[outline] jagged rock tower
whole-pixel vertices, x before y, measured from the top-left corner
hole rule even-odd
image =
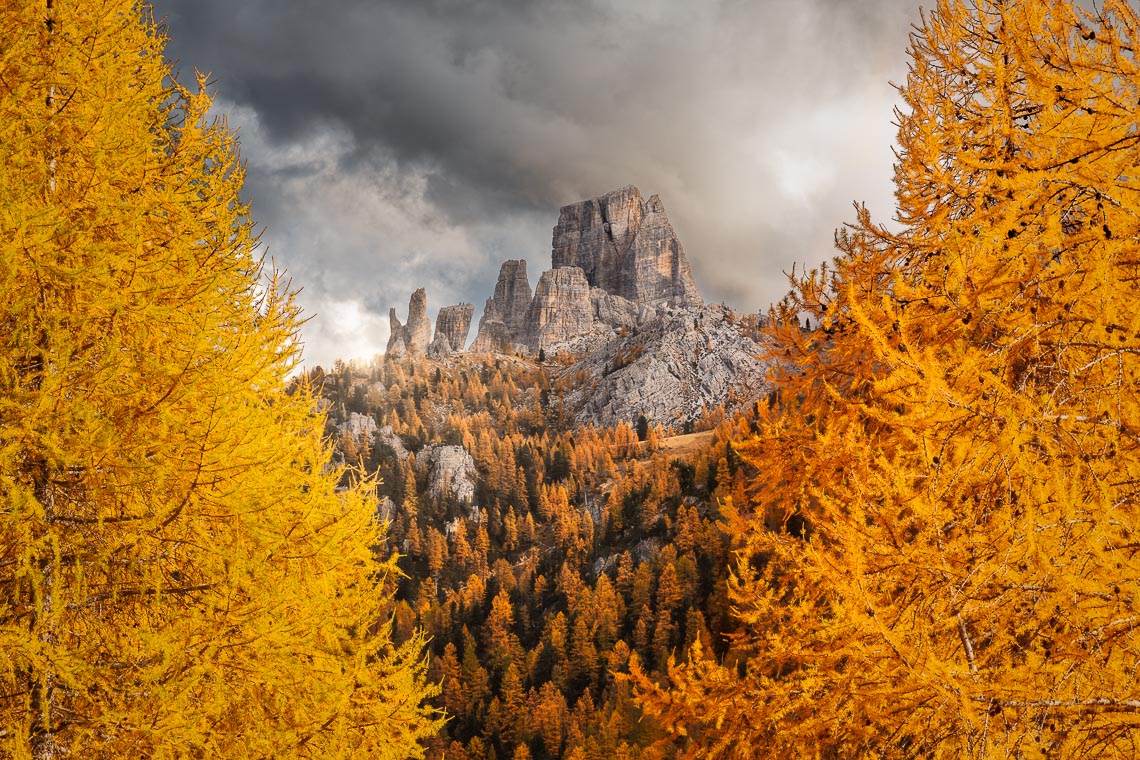
[[[404,353],[425,354],[431,341],[430,323],[427,316],[427,299],[425,289],[419,288],[411,295],[407,324],[401,325],[394,308],[390,309],[390,335],[386,350],[386,354],[399,355]]]
[[[693,279],[683,248],[672,227],[659,196],[653,195],[646,203],[635,186],[628,186],[601,196],[562,207],[552,240],[552,267],[580,267],[590,285],[626,299],[640,307],[674,306],[678,307],[701,306],[703,301]]]
[[[526,321],[532,293],[527,273],[525,260],[509,260],[502,263],[493,296],[487,300],[479,324],[477,336],[471,347],[471,351],[480,352],[495,351],[517,347],[526,347],[528,328]]]
[[[491,351],[509,349],[533,352],[589,336],[597,337],[643,323],[664,307],[687,308],[704,305],[682,247],[657,194],[645,201],[636,187],[630,186],[562,207],[552,237],[552,269],[543,273],[532,299],[523,261],[504,262],[493,298],[489,298],[472,351]]]
[[[460,304],[441,308],[436,321],[435,336],[427,352],[432,356],[443,356],[464,350],[473,314],[473,304]]]
[[[532,352],[556,346],[582,345],[575,341],[605,339],[654,318],[662,308],[694,308],[704,306],[681,244],[657,194],[645,201],[636,187],[630,186],[562,207],[552,237],[552,269],[543,273],[533,294],[525,260],[508,260],[502,264],[492,297],[487,299],[471,352],[511,351]],[[407,326],[400,324],[393,308],[390,315],[392,330],[386,353],[396,356],[404,352],[440,356],[463,350],[474,308],[468,303],[441,309],[431,343],[423,288],[412,295]]]

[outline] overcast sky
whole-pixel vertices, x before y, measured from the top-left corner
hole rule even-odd
[[[273,260],[289,270],[310,320],[304,329],[306,364],[372,356],[386,344],[390,305],[404,318],[411,290],[426,286],[431,317],[441,305],[474,302],[476,323],[503,259],[526,258],[533,286],[550,263],[550,236],[561,205],[630,184],[660,196],[684,245],[704,299],[755,312],[786,292],[785,272],[795,263],[815,264],[831,256],[833,230],[853,218],[852,201],[865,202],[880,220],[892,216],[892,108],[899,99],[890,84],[905,78],[907,33],[919,14],[915,0],[156,0],[155,16],[168,19],[169,52],[188,80],[194,68],[214,74],[218,108],[238,130],[249,166],[247,194]]]

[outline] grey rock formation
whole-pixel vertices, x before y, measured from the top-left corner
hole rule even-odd
[[[396,510],[395,504],[389,496],[383,496],[377,504],[375,514],[377,521],[381,523],[391,520],[395,514]]]
[[[436,334],[428,348],[428,356],[434,358],[444,357],[454,353],[450,343],[446,335],[440,334],[437,328]]]
[[[406,353],[407,349],[404,337],[405,334],[404,327],[400,322],[397,316],[395,308],[390,308],[390,336],[385,351],[386,355],[397,356]]]
[[[527,330],[525,342],[531,351],[538,351],[589,333],[593,327],[594,309],[591,299],[591,290],[583,271],[576,267],[561,267],[544,272],[537,285],[525,319]]]
[[[552,238],[552,263],[553,267],[577,266],[582,268],[590,284],[613,294],[620,293],[621,256],[628,248],[633,236],[641,222],[643,205],[640,193],[633,185],[600,196],[562,207]]]
[[[465,347],[473,314],[473,304],[460,304],[441,308],[436,320],[435,336],[429,348],[429,356],[445,356],[454,352],[462,351]]]
[[[407,324],[401,325],[394,308],[390,308],[390,335],[385,351],[386,355],[397,356],[405,353],[424,354],[431,343],[431,329],[427,314],[427,299],[425,289],[421,288],[411,294]]]
[[[606,325],[617,330],[624,328],[629,329],[656,316],[656,310],[652,307],[639,307],[629,300],[609,293],[599,288],[591,288],[590,297],[595,322]]]
[[[659,196],[654,195],[646,203],[636,187],[628,186],[598,197],[562,207],[552,238],[552,263],[555,268],[576,266],[582,269],[590,285],[626,299],[641,307],[679,306],[699,306],[703,304],[682,247],[669,221]]]
[[[476,338],[470,349],[475,352],[497,351],[505,348],[526,347],[527,328],[526,319],[532,293],[527,274],[525,260],[507,260],[501,266],[493,296],[486,302]]]
[[[627,253],[622,260],[621,289],[619,294],[642,306],[700,306],[704,303],[697,289],[683,248],[672,227],[659,196],[654,194],[646,204],[644,215]]]
[[[450,496],[463,503],[471,504],[474,498],[477,473],[475,462],[471,455],[461,446],[455,445],[431,446],[428,455],[428,492],[436,500]]]
[[[378,428],[376,421],[372,416],[352,412],[346,421],[337,426],[340,432],[349,434],[358,444],[363,443],[370,446],[375,438]]]
[[[613,425],[623,420],[631,424],[643,413],[650,422],[676,428],[700,416],[702,409],[711,409],[723,403],[729,412],[762,396],[768,390],[767,377],[769,363],[760,356],[765,349],[742,331],[735,314],[725,306],[712,305],[701,308],[664,309],[658,316],[623,337],[606,342],[563,370],[568,377],[583,371],[598,381],[575,389],[563,399],[580,424]]]
[[[425,288],[418,288],[412,295],[410,299],[408,320],[405,326],[405,342],[409,351],[414,353],[421,354],[425,353],[431,341],[431,328],[427,313],[427,300]]]

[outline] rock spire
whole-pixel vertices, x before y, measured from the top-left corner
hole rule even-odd
[[[479,352],[503,350],[517,346],[526,347],[528,330],[527,319],[532,293],[527,273],[525,260],[509,260],[502,263],[493,296],[487,300],[479,324],[477,336],[470,350]]]
[[[390,309],[390,335],[385,354],[398,355],[405,353],[425,354],[431,341],[431,329],[427,314],[427,299],[425,289],[419,288],[412,294],[409,303],[408,322],[401,325],[394,308]]]

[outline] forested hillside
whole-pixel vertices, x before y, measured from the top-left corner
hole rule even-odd
[[[669,751],[647,749],[663,733],[633,704],[630,684],[621,678],[633,657],[651,672],[662,670],[671,654],[686,652],[698,640],[710,656],[724,655],[731,622],[725,584],[731,542],[723,529],[724,512],[745,501],[745,485],[753,476],[727,442],[749,432],[748,419],[727,420],[715,409],[697,423],[695,434],[669,440],[656,428],[624,424],[612,429],[576,428],[561,415],[563,388],[550,384],[551,368],[521,357],[486,355],[433,360],[384,360],[312,373],[327,405],[329,429],[346,461],[360,467],[356,477],[378,475],[383,512],[390,521],[388,547],[401,553],[394,636],[409,639],[420,626],[430,638],[430,678],[443,684],[437,703],[451,716],[433,757],[572,758],[673,756]]]

